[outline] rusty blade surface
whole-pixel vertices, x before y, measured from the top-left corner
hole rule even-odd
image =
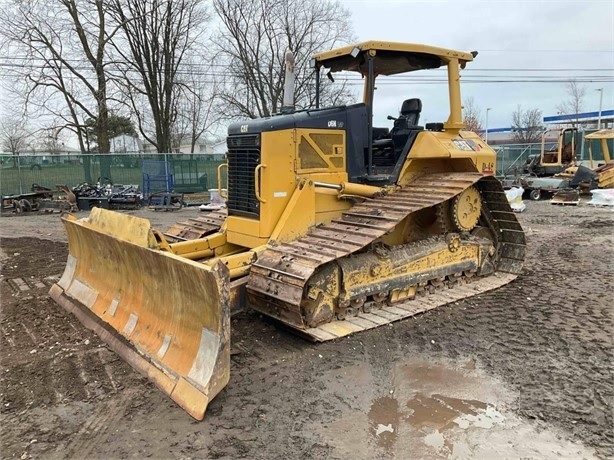
[[[210,267],[155,249],[148,220],[95,208],[87,219],[64,219],[69,243],[69,255],[65,271],[60,281],[51,288],[50,295],[59,304],[74,314],[87,326],[99,334],[102,339],[136,369],[152,380],[156,385],[196,419],[202,419],[209,401],[229,382],[230,347],[229,277],[227,269],[221,264]]]

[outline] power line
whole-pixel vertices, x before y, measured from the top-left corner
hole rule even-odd
[[[582,81],[596,81],[603,82],[614,81],[614,77],[610,74],[572,75],[538,75],[524,74],[506,78],[500,75],[476,74],[469,74],[463,78],[463,82],[477,81],[492,82],[539,82]],[[393,76],[380,77],[377,84],[399,84],[429,82],[447,82],[447,77],[443,76],[424,77],[422,73],[419,77],[405,74]],[[219,77],[226,77],[231,78],[236,76],[236,72],[203,71],[184,69],[178,69],[175,73],[182,76]],[[345,82],[363,82],[362,77],[358,75],[349,74],[340,74],[335,77],[336,81]],[[24,70],[41,69],[46,69],[46,66],[31,66],[14,64],[10,65],[0,64],[0,68]],[[94,72],[91,68],[74,67],[74,70],[81,72]],[[9,71],[5,72],[0,72],[0,76],[7,78],[16,74]],[[67,79],[78,78],[67,69],[63,69],[69,72],[63,77]],[[589,69],[596,72],[608,71],[608,69],[601,70]],[[303,73],[302,77],[309,77],[310,73]],[[130,73],[138,74],[136,70],[130,69]],[[576,69],[567,69],[568,72],[572,72]]]
[[[584,78],[570,77],[568,78],[546,79],[526,79],[521,78],[509,79],[462,79],[462,84],[513,84],[518,83],[529,84],[546,84],[575,82],[582,83],[614,83],[614,77],[598,77]],[[376,85],[381,86],[423,85],[447,85],[447,80],[441,79],[421,79],[419,80],[395,81],[378,81]],[[339,80],[337,81],[352,86],[362,86],[363,82],[357,79],[353,80],[350,79],[346,80]],[[220,81],[203,79],[200,83],[207,84],[213,84],[218,83]],[[14,74],[4,73],[0,72],[0,78],[11,78],[15,76]],[[65,76],[64,80],[72,80],[78,78],[75,76]]]
[[[463,69],[462,84],[475,83],[487,84],[538,83],[567,83],[572,81],[582,83],[607,83],[614,82],[613,68],[574,68],[568,67],[539,69],[525,68],[483,68]],[[193,63],[183,63],[176,70],[177,75],[187,77],[203,77],[202,83],[211,84],[216,82],[208,79],[223,78],[236,78],[236,72],[227,70],[228,66],[220,64],[213,65]],[[383,86],[415,84],[420,85],[447,84],[447,76],[437,74],[443,73],[446,69],[429,69],[436,72],[434,76],[426,77],[421,73],[417,76],[406,74],[379,77],[377,84]],[[13,78],[22,71],[30,71],[34,69],[56,69],[44,64],[44,59],[32,59],[30,64],[24,62],[28,57],[18,56],[10,58],[21,62],[0,62],[0,69],[5,69],[5,72],[0,71],[0,78]],[[363,85],[363,78],[355,73],[347,72],[336,74],[335,78],[337,82],[349,85]],[[72,68],[76,71],[83,73],[93,73],[93,68],[84,59],[74,59],[69,61],[75,64]],[[67,73],[62,78],[68,81],[81,79],[70,72],[69,68],[63,67]],[[306,78],[313,73],[312,69],[305,69],[299,76]],[[130,74],[139,75],[135,69],[126,69]],[[500,75],[505,72],[515,74],[512,76]],[[219,66],[225,70],[211,69]],[[561,75],[565,71],[569,75]],[[589,75],[585,72],[594,72]],[[581,73],[575,76],[575,72]]]
[[[613,72],[614,68],[573,68],[569,67],[565,68],[482,68],[470,67],[462,70],[463,73],[470,72],[563,72],[569,71],[586,72],[598,71],[599,72]],[[18,56],[0,56],[0,67],[45,67],[46,59],[38,57]],[[76,59],[64,58],[63,61],[70,64],[75,64],[76,70],[83,70],[92,69],[89,61],[83,58]],[[184,62],[179,66],[189,68],[216,67],[227,68],[231,66],[224,64]],[[41,64],[31,64],[29,65],[16,63],[10,61],[29,61],[35,63],[38,61]],[[446,68],[428,69],[432,71],[446,72]],[[86,67],[77,67],[78,64],[86,64]],[[61,62],[53,59],[48,59],[59,62]]]

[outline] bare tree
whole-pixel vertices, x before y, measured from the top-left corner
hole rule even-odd
[[[473,97],[469,97],[464,101],[463,108],[463,121],[468,131],[472,131],[479,134],[482,129],[482,125],[480,112],[480,108],[477,106]]]
[[[27,59],[18,66],[28,87],[28,102],[42,101],[49,102],[52,94],[59,95],[65,104],[65,109],[57,112],[50,106],[46,107],[64,120],[64,125],[78,136],[81,148],[85,151],[83,139],[83,118],[88,117],[96,121],[98,148],[101,153],[109,153],[109,144],[107,130],[108,105],[106,59],[105,47],[113,35],[106,30],[107,9],[105,0],[34,0],[27,2],[13,0],[1,14],[0,19],[5,36]]]
[[[218,77],[211,67],[205,64],[197,64],[193,59],[189,65],[193,70],[181,78],[181,97],[178,104],[176,125],[182,128],[175,131],[183,133],[181,140],[190,144],[190,153],[194,153],[197,142],[201,139],[212,136],[219,121],[217,113],[214,108],[218,90],[219,90]]]
[[[183,146],[188,145],[191,154],[196,153],[196,147],[199,141],[207,141],[207,139],[215,137],[214,131],[219,120],[214,111],[214,96],[209,94],[215,91],[209,86],[186,86],[182,95],[177,104],[177,115],[172,132],[172,145],[173,151],[178,151]]]
[[[557,109],[561,115],[566,116],[567,122],[574,127],[578,124],[579,120],[577,114],[581,113],[583,109],[584,100],[586,93],[586,89],[578,84],[576,81],[571,81],[566,84],[568,99],[557,106]]]
[[[175,153],[180,152],[181,147],[187,143],[189,138],[189,117],[182,115],[184,113],[181,106],[183,104],[179,103],[178,115],[176,117],[171,130],[171,148],[170,152],[174,152]]]
[[[99,153],[108,153],[110,149],[108,130],[109,98],[108,91],[109,79],[106,47],[117,30],[107,30],[108,4],[103,0],[32,0],[27,2],[12,0],[0,14],[0,23],[6,40],[25,57],[16,67],[25,86],[26,103],[54,116],[58,124],[53,130],[70,129],[77,137],[81,151],[86,151],[84,119],[94,120]],[[106,161],[101,163],[102,175],[110,175],[110,163]]]
[[[540,141],[542,133],[544,129],[542,121],[542,112],[538,109],[531,109],[523,110],[519,104],[517,108],[513,113],[512,118],[513,139],[520,143],[536,143]]]
[[[213,98],[204,98],[204,93],[209,88],[196,86],[194,87],[185,87],[184,92],[177,105],[177,116],[173,128],[173,148],[177,150],[185,145],[189,145],[190,153],[195,153],[196,147],[199,140],[203,140],[204,135],[215,122],[212,111],[213,105]]]
[[[314,52],[327,50],[353,40],[351,29],[350,13],[336,0],[214,0],[213,4],[222,24],[215,42],[217,46],[216,63],[221,64],[220,71],[228,80],[218,95],[220,113],[227,118],[246,117],[254,118],[268,116],[280,110],[283,100],[284,74],[284,58],[287,49],[293,52],[297,69],[295,89],[296,106],[300,108],[309,107],[314,104],[313,71],[308,64]],[[344,85],[323,85],[323,89],[328,92],[321,95],[321,100],[324,106],[334,101],[341,103],[348,101],[351,95]]]
[[[195,52],[204,30],[203,24],[208,18],[204,4],[201,0],[110,0],[115,19],[121,26],[124,33],[125,42],[115,41],[115,50],[122,59],[123,82],[125,86],[125,94],[137,118],[139,129],[146,140],[155,146],[158,152],[170,152],[172,148],[172,130],[177,116],[178,102],[181,92],[179,86],[181,72],[190,72],[182,67],[188,52]],[[143,100],[147,100],[147,113],[143,109]]]
[[[28,147],[31,134],[23,117],[15,117],[5,116],[0,121],[0,148],[4,151],[11,154],[15,157],[24,152]]]
[[[62,131],[57,128],[53,127],[39,131],[43,134],[43,137],[39,139],[39,147],[43,152],[52,155],[58,155],[65,152],[66,148],[66,143],[65,139],[62,135]]]

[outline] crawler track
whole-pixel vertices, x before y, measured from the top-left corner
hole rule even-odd
[[[164,235],[170,243],[174,242],[190,240],[202,238],[218,231],[224,222],[227,216],[226,211],[212,212],[197,218],[191,218],[185,221],[174,224]]]
[[[247,286],[248,292],[256,308],[283,321],[286,314],[301,315],[301,304],[307,284],[318,267],[362,250],[394,228],[407,216],[420,210],[434,206],[452,198],[474,184],[479,188],[482,198],[482,219],[493,235],[496,252],[494,259],[498,274],[483,278],[467,287],[458,287],[422,303],[419,297],[414,300],[392,306],[378,305],[369,312],[359,311],[358,316],[341,321],[333,321],[315,328],[299,329],[299,332],[317,341],[325,341],[401,319],[431,308],[495,288],[514,279],[521,270],[525,252],[525,240],[523,231],[509,205],[501,185],[495,178],[477,173],[438,173],[424,176],[390,195],[367,200],[352,208],[330,223],[313,228],[307,235],[292,242],[274,246],[266,250],[252,266]]]

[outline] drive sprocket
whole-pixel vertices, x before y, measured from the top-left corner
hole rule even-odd
[[[464,190],[452,199],[451,213],[451,218],[455,226],[458,231],[467,232],[472,230],[478,222],[482,210],[480,193],[474,185]]]

